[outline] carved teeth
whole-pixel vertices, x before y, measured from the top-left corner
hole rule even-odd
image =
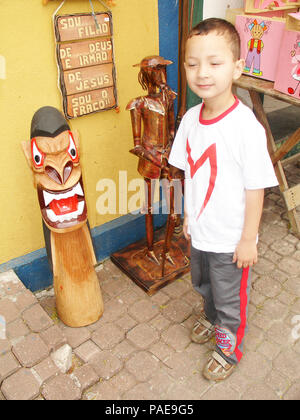
[[[61,223],[65,221],[69,221],[73,219],[77,219],[83,212],[84,208],[84,201],[80,201],[79,203],[78,201],[78,208],[76,211],[62,215],[57,215],[50,209],[46,209],[47,216],[50,221],[55,222],[59,222]]]
[[[74,196],[75,195],[84,196],[84,194],[81,186],[79,182],[69,191],[64,193],[50,193],[46,191],[43,191],[45,206],[45,207],[54,200],[59,200],[69,198]]]

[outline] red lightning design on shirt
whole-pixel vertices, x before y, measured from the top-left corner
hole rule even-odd
[[[187,138],[187,143],[186,148],[188,156],[188,161],[190,168],[191,177],[192,179],[200,167],[204,164],[207,159],[209,159],[211,169],[211,173],[208,187],[206,195],[203,203],[197,218],[197,221],[204,210],[212,194],[214,188],[217,175],[217,164],[216,145],[215,143],[208,147],[199,159],[198,159],[195,164],[191,156],[191,149]]]

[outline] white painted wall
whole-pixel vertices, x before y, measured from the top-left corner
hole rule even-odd
[[[210,17],[225,18],[226,9],[229,7],[232,8],[239,8],[243,7],[244,1],[242,0],[204,0],[203,16],[203,20]]]

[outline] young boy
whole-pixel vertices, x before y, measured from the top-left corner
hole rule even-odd
[[[264,188],[278,185],[271,160],[268,153],[264,128],[258,122],[251,110],[239,101],[232,93],[232,83],[240,77],[245,61],[240,59],[240,38],[234,26],[225,20],[212,18],[202,21],[191,32],[186,44],[185,63],[187,82],[192,91],[203,99],[203,103],[192,108],[185,114],[176,135],[169,159],[170,164],[185,171],[185,204],[184,233],[187,239],[191,238],[191,271],[193,287],[204,297],[204,311],[192,330],[192,340],[198,343],[206,343],[215,333],[216,339],[216,347],[203,371],[204,376],[208,379],[221,380],[228,377],[242,357],[243,340],[247,327],[247,310],[249,298],[251,266],[257,262],[257,236],[263,206]]]

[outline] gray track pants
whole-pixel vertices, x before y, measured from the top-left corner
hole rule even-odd
[[[243,344],[244,337],[247,330],[247,320],[250,286],[250,268],[238,269],[236,265],[232,263],[233,253],[217,253],[201,251],[191,247],[191,270],[192,282],[195,290],[201,294],[204,299],[204,311],[209,321],[215,326],[216,336],[216,351],[227,361],[232,364],[237,364],[240,360],[242,356]]]

